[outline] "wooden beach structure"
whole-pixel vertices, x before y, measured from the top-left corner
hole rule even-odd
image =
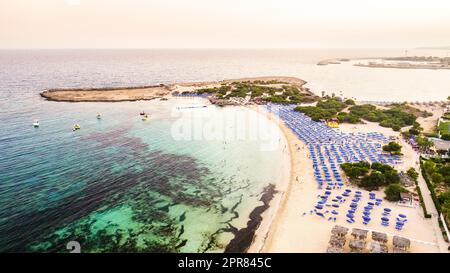
[[[350,248],[352,253],[360,253],[364,251],[366,245],[366,241],[362,239],[353,239],[349,242],[349,246]]]
[[[388,237],[386,233],[384,233],[373,231],[372,234],[372,240],[373,240],[380,243],[385,244],[388,242]]]
[[[370,244],[370,253],[388,253],[388,247],[386,245],[375,241]]]
[[[325,251],[328,253],[343,253],[344,251],[344,247],[346,243],[346,239],[345,237],[347,234],[349,229],[345,227],[337,225],[336,225],[332,228],[331,233],[333,235],[331,235],[327,250]]]
[[[394,247],[393,252],[396,253],[407,253],[411,243],[409,239],[402,237],[398,236],[394,236],[393,239],[393,245]]]
[[[355,228],[353,228],[352,231],[351,235],[356,239],[361,240],[365,240],[367,238],[368,230],[361,229]]]

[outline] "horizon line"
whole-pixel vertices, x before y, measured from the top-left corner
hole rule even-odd
[[[247,49],[252,50],[260,50],[289,49],[391,49],[408,50],[415,49],[419,50],[426,49],[435,49],[450,50],[450,47],[441,46],[443,47],[269,47],[265,48],[261,47],[119,47],[115,48],[111,47],[77,47],[71,48],[67,47],[55,48],[47,48],[43,47],[33,48],[0,48],[0,50],[162,50],[167,50],[171,49],[176,50],[243,50]]]

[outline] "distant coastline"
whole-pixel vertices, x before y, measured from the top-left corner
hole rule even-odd
[[[353,66],[374,68],[384,68],[407,69],[423,69],[438,70],[442,69],[446,70],[450,69],[450,58],[446,57],[444,58],[434,57],[403,56],[405,57],[380,57],[344,59],[329,59],[320,61],[316,64],[319,66],[323,66],[333,64],[341,64],[342,62],[355,61],[360,61],[352,64]]]

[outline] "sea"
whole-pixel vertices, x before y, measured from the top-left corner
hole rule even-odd
[[[83,252],[223,252],[232,244],[240,244],[232,239],[249,224],[251,212],[262,205],[262,196],[278,183],[287,167],[284,158],[286,151],[278,128],[274,122],[248,108],[240,107],[219,108],[208,104],[201,98],[177,98],[166,100],[106,103],[72,103],[47,101],[38,95],[49,88],[135,86],[197,81],[209,81],[258,76],[293,76],[307,81],[307,87],[316,93],[337,94],[368,101],[431,101],[444,100],[449,96],[450,70],[392,69],[377,69],[354,66],[347,62],[338,65],[316,66],[323,59],[413,55],[430,56],[446,56],[447,52],[436,50],[370,49],[156,49],[87,50],[4,50],[0,51],[0,178],[0,252],[69,252],[68,243],[75,241]],[[145,122],[139,114],[142,110],[150,115]],[[72,131],[73,124],[80,124],[81,130]],[[40,120],[38,129],[31,126],[35,120]]]

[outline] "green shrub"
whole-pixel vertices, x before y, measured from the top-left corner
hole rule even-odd
[[[331,99],[319,101],[316,106],[323,109],[332,109],[337,112],[338,112],[346,108],[347,106],[346,104],[342,102],[337,99],[333,98],[331,98]]]
[[[441,208],[439,200],[437,198],[433,184],[431,183],[425,166],[429,162],[434,163],[429,160],[425,160],[422,158],[421,157],[420,163],[422,171],[422,175],[426,183],[429,190],[430,190],[430,194],[437,210],[440,214],[441,212]]]
[[[386,183],[385,177],[381,172],[377,171],[373,171],[370,175],[365,176],[358,182],[358,186],[370,191],[373,190],[377,190]]]
[[[386,146],[385,144],[382,148],[383,150],[384,151],[396,154],[400,154],[402,147],[401,145],[395,142],[389,142]]]
[[[346,175],[354,181],[359,186],[368,190],[375,190],[382,186],[388,185],[394,183],[399,183],[400,179],[397,171],[391,167],[391,166],[379,163],[373,163],[371,166],[369,162],[362,161],[355,163],[344,163],[340,165]]]
[[[356,104],[354,100],[350,99],[347,99],[343,102],[347,105],[355,105]]]
[[[339,114],[338,112],[337,119],[338,119],[340,123],[350,123],[354,124],[362,122],[361,121],[361,119],[357,116],[350,114],[351,113],[340,112]]]
[[[427,149],[433,146],[433,142],[431,141],[426,137],[424,137],[418,136],[416,139],[417,144],[423,149]]]
[[[385,192],[385,198],[390,201],[398,201],[402,198],[400,198],[400,193],[408,192],[406,189],[399,184],[391,184],[387,186],[384,192]]]
[[[412,167],[407,170],[407,174],[413,181],[417,181],[419,175],[416,170]]]
[[[433,173],[431,176],[431,180],[434,182],[432,183],[438,184],[444,181],[444,177],[439,173],[435,172],[437,173]]]
[[[350,114],[355,115],[363,119],[373,122],[379,122],[381,126],[391,128],[396,131],[399,131],[403,127],[410,125],[413,125],[416,120],[416,116],[412,114],[402,111],[401,107],[395,105],[389,109],[385,110],[378,110],[374,105],[367,104],[363,105],[359,105],[353,106],[349,108]]]
[[[301,112],[308,116],[313,120],[318,121],[322,119],[328,119],[333,118],[336,114],[338,112],[333,109],[324,109],[314,106],[299,106],[294,109],[294,110],[300,112]]]
[[[345,163],[341,164],[341,167],[346,175],[351,178],[355,179],[364,175],[368,173],[369,171],[370,165],[368,162],[362,161],[361,162],[355,163]]]

